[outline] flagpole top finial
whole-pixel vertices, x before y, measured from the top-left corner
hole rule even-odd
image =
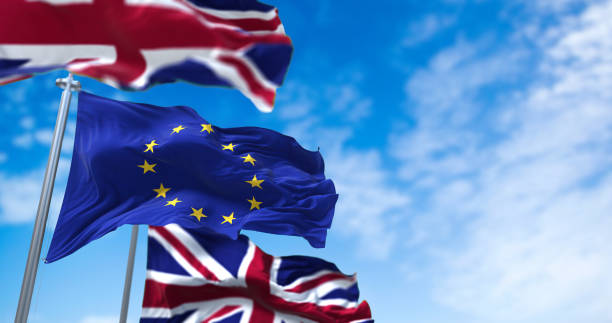
[[[57,86],[63,89],[66,89],[67,85],[71,84],[70,85],[70,90],[73,91],[80,91],[81,89],[81,85],[79,81],[75,80],[74,79],[72,73],[71,73],[65,78],[60,78],[56,79],[56,86]]]

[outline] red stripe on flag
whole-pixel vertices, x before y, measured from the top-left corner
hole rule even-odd
[[[192,9],[204,19],[210,22],[217,23],[239,28],[246,31],[275,31],[281,24],[277,8],[274,9],[274,17],[271,19],[255,18],[257,17],[249,18],[235,18],[237,19],[224,18],[211,14],[187,1],[182,0],[181,3]],[[227,15],[232,11],[219,10],[224,11]],[[265,16],[265,13],[261,14]]]
[[[2,26],[11,26],[10,30],[0,28],[0,44],[109,44],[135,51],[142,49],[175,48],[187,47],[220,48],[237,50],[256,43],[291,44],[290,38],[284,34],[272,33],[262,34],[246,33],[242,31],[215,27],[203,24],[196,13],[187,13],[179,10],[149,5],[125,5],[123,0],[119,1],[113,0],[95,1],[91,4],[72,4],[59,7],[46,4],[20,1],[0,2],[0,12],[4,12]],[[88,28],[77,28],[80,26],[88,26]],[[34,26],[30,21],[37,21]]]
[[[249,91],[266,103],[270,107],[274,105],[275,97],[275,91],[264,87],[247,66],[239,59],[234,57],[228,56],[220,56],[219,60],[232,66],[236,69],[242,78],[246,81]]]
[[[279,297],[272,295],[266,298],[268,306],[278,311],[292,314],[319,322],[348,322],[363,319],[370,318],[371,316],[369,305],[364,300],[357,308],[347,308],[335,305],[320,306],[314,303],[307,302],[301,303],[291,302]]]
[[[78,71],[82,74],[101,79],[110,78],[124,86],[138,78],[146,70],[146,62],[140,51],[150,49],[195,48],[216,48],[228,50],[240,50],[259,43],[292,45],[290,38],[284,34],[274,33],[261,34],[249,33],[239,30],[215,27],[201,23],[200,12],[188,13],[174,9],[149,5],[126,5],[123,0],[97,0],[90,4],[74,4],[55,6],[44,3],[14,1],[0,1],[0,10],[3,14],[1,26],[11,26],[11,28],[0,28],[0,44],[43,44],[115,45],[117,52],[116,62],[108,65],[98,65]],[[263,97],[268,102],[273,101],[273,94],[263,92],[257,95]],[[253,27],[252,22],[239,22]],[[258,88],[250,80],[249,87]],[[245,68],[240,68],[242,76]]]
[[[4,85],[19,81],[30,78],[34,75],[26,75],[24,76],[20,76],[12,78],[7,79],[0,81],[0,85]]]
[[[213,320],[224,316],[234,311],[239,308],[241,307],[239,306],[225,306],[219,310],[211,315],[205,320],[201,322],[204,323],[209,323]]]
[[[310,319],[319,322],[348,322],[372,317],[369,306],[364,300],[357,308],[346,308],[334,305],[322,306],[307,302],[303,303],[291,302],[269,294],[258,294],[250,285],[248,289],[233,287],[226,287],[210,284],[198,286],[183,286],[167,284],[147,279],[145,286],[145,292],[143,300],[143,308],[163,308],[172,309],[184,304],[215,300],[224,298],[237,297],[258,301],[258,306]]]
[[[199,272],[207,279],[213,281],[219,281],[215,274],[210,271],[188,250],[173,234],[163,227],[157,227],[151,226],[150,228],[155,231],[159,234],[179,252],[191,266],[192,266]]]
[[[238,297],[249,298],[245,289],[241,288],[228,287],[224,287],[212,284],[196,286],[186,286],[167,284],[162,283],[148,278],[145,285],[145,293],[143,301],[143,307],[167,308],[170,309],[177,307],[185,303],[199,302],[231,297]]]
[[[230,19],[226,19],[215,16],[204,12],[199,13],[208,21],[215,23],[217,23],[239,28],[246,31],[269,31],[271,32],[276,30],[281,24],[280,18],[277,16],[270,20],[265,20],[254,18]]]
[[[145,293],[143,301],[143,308],[165,308],[172,309],[184,304],[229,298],[242,298],[254,301],[250,322],[273,322],[275,311],[286,313],[324,323],[348,322],[372,318],[369,304],[364,301],[356,307],[348,308],[337,305],[321,306],[311,302],[293,302],[271,294],[270,289],[270,274],[274,258],[255,246],[253,257],[248,267],[245,278],[247,287],[226,287],[213,284],[194,286],[182,286],[162,283],[148,278],[145,285]],[[336,275],[330,274],[300,285],[292,289],[307,291],[308,285],[316,286],[326,281],[340,278],[347,279],[345,275]],[[162,227],[150,227],[159,232]]]
[[[298,293],[307,291],[325,283],[332,281],[339,280],[347,280],[353,282],[355,281],[355,278],[350,276],[346,276],[340,273],[330,273],[306,282],[305,282],[285,291],[289,292]]]
[[[274,321],[274,312],[268,309],[260,304],[256,302],[253,302],[253,304],[252,313],[250,318],[249,323],[273,323]]]
[[[280,18],[277,16],[272,19],[268,21],[254,18],[236,19],[224,19],[204,13],[201,15],[205,16],[206,20],[217,23],[225,24],[231,26],[239,28],[246,31],[275,31],[281,24]]]

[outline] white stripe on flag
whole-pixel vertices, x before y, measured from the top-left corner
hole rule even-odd
[[[192,236],[179,226],[175,224],[170,224],[164,227],[177,238],[189,252],[220,280],[225,280],[234,279],[233,275],[230,273],[212,257],[208,253]]]
[[[169,242],[153,229],[149,228],[149,236],[153,238],[160,243],[165,250],[191,275],[194,277],[205,279],[203,275],[197,270],[177,251]]]

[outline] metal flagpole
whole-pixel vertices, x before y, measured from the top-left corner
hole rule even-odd
[[[138,225],[133,225],[132,228],[131,238],[128,259],[125,278],[123,294],[119,323],[124,323],[126,322],[129,304],[130,293],[131,287],[133,270],[135,257],[135,253],[137,244],[138,230]]]
[[[18,306],[15,318],[15,323],[25,323],[27,320],[41,252],[42,245],[53,189],[62,143],[72,95],[72,91],[79,91],[81,86],[79,82],[74,80],[71,72],[68,77],[56,80],[56,85],[64,89],[62,94],[47,165],[44,177],[43,184],[36,217],[32,237],[22,284]]]

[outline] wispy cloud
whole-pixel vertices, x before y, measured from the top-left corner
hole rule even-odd
[[[382,152],[377,149],[354,149],[346,142],[355,136],[351,125],[363,118],[367,118],[374,103],[359,90],[359,78],[350,77],[350,81],[325,86],[325,91],[321,92],[301,84],[291,84],[287,87],[285,96],[279,100],[279,111],[287,110],[292,112],[281,113],[281,117],[290,121],[284,132],[294,137],[307,147],[315,148],[319,146],[326,162],[326,175],[333,180],[340,196],[336,208],[333,229],[346,237],[358,240],[355,252],[359,251],[359,255],[371,259],[387,259],[397,241],[397,233],[394,227],[398,220],[406,216],[404,209],[410,202],[410,198],[392,185],[393,178],[392,173],[384,169]],[[330,119],[335,121],[334,125],[325,124]]]
[[[281,118],[288,120],[304,119],[316,115],[318,120],[323,121],[323,119],[331,117],[338,121],[342,121],[346,124],[354,124],[363,120],[370,116],[372,111],[373,99],[366,94],[368,92],[363,89],[363,76],[358,72],[353,71],[350,75],[340,75],[337,80],[329,82],[323,82],[314,86],[306,86],[303,84],[292,82],[285,85],[282,92],[279,93],[278,102],[278,110]]]
[[[537,9],[546,13],[555,13],[564,12],[577,6],[585,5],[591,3],[597,2],[598,1],[584,0],[539,0],[535,1],[531,0],[525,0],[520,1],[529,8],[533,8]]]
[[[391,135],[394,146],[410,147],[411,149],[393,150],[394,155],[405,161],[399,172],[401,178],[426,185],[436,184],[441,175],[461,174],[469,171],[475,161],[482,158],[477,148],[485,143],[488,138],[481,133],[495,130],[496,125],[486,125],[487,118],[496,118],[496,107],[504,102],[488,102],[482,99],[490,86],[506,83],[511,83],[524,68],[521,64],[527,54],[522,48],[511,51],[496,48],[495,40],[487,36],[473,42],[468,42],[460,37],[452,47],[443,50],[433,57],[427,68],[415,72],[406,84],[409,112],[417,123],[410,131],[399,136]]]
[[[53,134],[52,129],[48,128],[44,129],[33,130],[21,134],[16,136],[12,140],[12,144],[17,147],[24,149],[28,149],[32,147],[34,143],[42,145],[50,146],[52,139]]]
[[[531,47],[508,39],[501,50],[491,49],[486,39],[474,42],[461,40],[432,59],[428,68],[415,73],[407,83],[407,95],[418,107],[411,111],[416,122],[415,128],[392,136],[394,145],[399,141],[414,148],[395,154],[405,164],[400,174],[411,184],[411,193],[423,196],[423,207],[412,223],[410,248],[416,252],[424,250],[431,258],[431,273],[435,273],[435,298],[441,303],[475,316],[477,321],[493,322],[609,322],[612,318],[612,312],[607,304],[612,303],[612,280],[608,274],[612,269],[612,256],[607,250],[612,243],[612,199],[612,93],[612,38],[612,2],[593,4],[577,17],[567,16],[559,25],[547,27],[547,37],[530,39]],[[521,86],[520,72],[529,69],[530,80]]]
[[[414,46],[427,41],[431,39],[439,33],[452,25],[456,20],[456,16],[448,15],[429,14],[410,24],[405,37],[402,41],[402,45],[408,47]]]
[[[4,188],[0,193],[0,223],[5,223],[12,224],[32,221],[35,217],[42,186],[45,167],[44,167],[21,174],[9,174],[0,172],[0,182]],[[65,158],[61,158],[58,167],[56,178],[56,184],[50,210],[49,228],[53,228],[60,208],[64,190],[68,175],[70,162]]]
[[[331,109],[336,113],[344,115],[346,120],[352,122],[356,122],[363,119],[371,114],[372,99],[363,96],[358,88],[352,84],[345,84],[340,86],[335,86],[329,87],[327,95],[331,104]]]
[[[336,209],[336,213],[334,221],[334,229],[346,235],[359,237],[357,248],[359,254],[371,259],[387,259],[397,242],[398,232],[394,226],[407,217],[406,210],[411,198],[390,184],[392,179],[391,174],[383,169],[381,152],[377,150],[356,150],[343,147],[339,147],[326,154],[327,173],[333,179],[340,196]]]
[[[33,116],[24,116],[20,121],[19,123],[22,128],[27,130],[31,130],[34,126],[35,124],[35,120]]]
[[[0,171],[0,183],[7,189],[0,191],[0,224],[10,224],[28,222],[34,219],[41,191],[46,164],[28,170],[20,169],[11,171],[7,170]],[[61,204],[70,166],[70,157],[74,143],[76,123],[71,120],[67,122],[56,178],[54,193],[49,214],[48,228],[52,230],[54,228]],[[13,137],[12,144],[23,149],[30,149],[35,144],[50,148],[53,134],[51,128],[34,128],[35,120],[31,115],[27,115],[21,119],[20,124],[24,132]],[[5,153],[2,161],[2,154],[0,151],[0,164],[8,159]]]
[[[314,101],[313,99],[317,94],[315,90],[308,87],[302,86],[296,83],[290,83],[285,85],[282,92],[279,92],[278,100],[280,107],[276,109],[282,119],[292,120],[306,117],[314,108]]]

